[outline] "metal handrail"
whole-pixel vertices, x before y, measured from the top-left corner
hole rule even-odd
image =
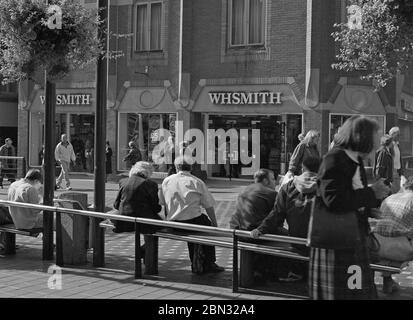
[[[138,218],[127,216],[118,215],[82,210],[73,209],[50,206],[23,203],[3,200],[0,200],[0,204],[25,208],[30,208],[39,210],[52,211],[59,213],[75,214],[104,219],[118,220],[127,222],[148,224],[157,226],[174,228],[193,231],[206,232],[224,235],[227,236],[237,236],[250,238],[250,232],[248,231],[228,229],[206,226],[198,225],[176,222],[143,218]],[[267,240],[302,245],[306,245],[306,239],[302,238],[291,237],[275,235],[261,235],[258,240]],[[249,244],[241,243],[237,246],[247,249],[254,249]],[[372,264],[372,266],[383,269],[388,268],[384,266]],[[392,267],[387,267],[391,270]]]
[[[13,160],[24,160],[25,158],[21,156],[0,156],[0,159]]]
[[[2,200],[0,200],[0,204],[26,208],[30,208],[39,210],[52,211],[60,213],[75,214],[104,219],[118,220],[127,222],[147,224],[151,225],[187,230],[191,231],[206,232],[233,237],[234,231],[237,236],[250,238],[250,232],[248,231],[238,230],[191,224],[169,221],[134,217],[110,214],[92,211],[81,210],[51,206],[24,203]],[[274,235],[263,235],[258,239],[262,240],[277,241],[287,243],[306,245],[306,239]]]

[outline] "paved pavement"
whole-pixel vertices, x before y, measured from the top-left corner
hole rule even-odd
[[[42,239],[16,236],[19,247],[15,256],[0,256],[0,298],[89,298],[104,299],[108,298],[123,299],[199,299],[203,300],[214,299],[246,299],[257,300],[288,299],[295,298],[282,295],[268,295],[258,291],[253,294],[249,292],[233,294],[231,289],[232,263],[232,254],[229,249],[217,248],[217,263],[227,268],[224,273],[198,276],[191,273],[189,260],[185,243],[163,239],[159,240],[159,276],[145,276],[145,279],[134,280],[134,236],[130,234],[117,234],[107,231],[105,242],[105,258],[106,264],[104,268],[95,268],[91,265],[92,253],[88,254],[88,265],[80,267],[66,267],[62,269],[62,290],[50,289],[47,285],[51,283],[52,270],[47,271],[54,262],[44,262],[41,258]],[[219,227],[227,227],[229,219],[234,209],[237,194],[244,188],[246,182],[226,181],[209,181],[208,185],[217,202],[216,212]],[[380,294],[381,299],[413,299],[413,264],[394,278],[401,284],[401,290],[392,296]],[[274,288],[278,291],[302,295],[306,294],[305,284],[289,285],[271,282],[264,286],[255,289],[269,289]],[[72,185],[75,191],[88,193],[89,203],[93,203],[93,180],[73,179]],[[111,207],[118,188],[116,181],[106,184],[106,206]],[[6,188],[0,191],[0,199],[5,199],[7,192]],[[377,273],[376,281],[381,290],[380,279]]]

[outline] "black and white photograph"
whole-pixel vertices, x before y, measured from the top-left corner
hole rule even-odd
[[[252,319],[264,319],[264,308],[275,301],[308,300],[413,300],[413,0],[0,0],[0,301],[63,301],[138,302],[141,309],[147,304],[153,319],[223,319],[237,315]]]

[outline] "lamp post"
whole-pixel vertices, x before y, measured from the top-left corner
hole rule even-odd
[[[96,79],[96,105],[95,118],[94,167],[94,207],[95,211],[104,212],[105,208],[105,191],[106,169],[105,154],[106,132],[106,122],[107,82],[107,65],[108,61],[105,56],[107,52],[107,35],[105,30],[108,24],[108,0],[98,0],[98,7],[100,18],[104,22],[99,26],[98,37],[104,42],[103,53],[99,58],[97,62]],[[103,229],[99,227],[100,219],[92,218],[93,234],[93,266],[100,267],[104,266],[104,233]]]
[[[55,131],[56,94],[56,84],[48,79],[47,71],[44,71],[44,78],[45,102],[45,142],[43,171],[44,179],[44,190],[43,201],[44,205],[53,206],[55,179],[55,161],[54,157],[55,139],[56,134]],[[42,256],[43,260],[53,260],[53,212],[45,212],[43,220],[43,252]],[[46,0],[46,4],[48,4],[48,0]]]

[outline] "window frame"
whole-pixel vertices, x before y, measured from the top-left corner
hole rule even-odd
[[[228,0],[228,28],[227,26],[228,34],[228,49],[235,48],[262,47],[265,47],[266,31],[266,1],[268,0],[263,0],[262,7],[262,17],[261,21],[262,37],[262,42],[256,43],[249,43],[250,27],[250,0],[243,0],[246,9],[244,13],[244,17],[243,19],[247,22],[243,26],[243,32],[245,36],[245,40],[243,44],[232,44],[233,41],[232,36],[233,27],[232,24],[233,11],[232,13],[233,4],[233,0]]]
[[[133,28],[134,40],[133,46],[135,54],[136,53],[160,52],[163,52],[163,39],[162,35],[164,24],[164,5],[163,1],[147,1],[145,2],[139,2],[135,3],[133,11],[134,19],[134,30]],[[146,27],[148,31],[147,37],[148,45],[148,49],[144,50],[137,49],[138,42],[137,41],[137,31],[138,13],[137,11],[139,6],[146,6],[147,10],[147,16]],[[151,31],[152,5],[159,4],[161,5],[161,14],[160,37],[160,48],[156,49],[151,49]]]

